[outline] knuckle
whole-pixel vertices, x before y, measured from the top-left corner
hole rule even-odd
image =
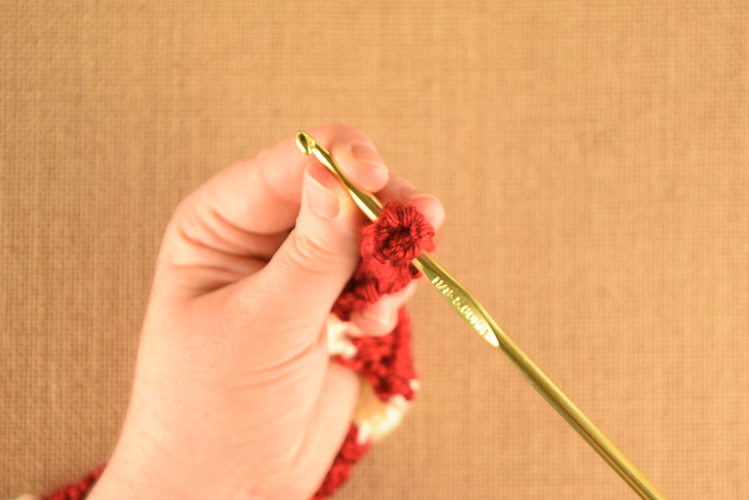
[[[260,164],[267,162],[272,162],[273,158],[274,158],[273,153],[272,147],[265,147],[255,154],[253,161]]]
[[[193,219],[195,211],[195,195],[192,193],[183,198],[177,205],[174,210],[169,223],[170,226],[174,226],[181,227]]]
[[[350,125],[341,123],[331,123],[320,128],[320,130],[325,132],[330,138],[330,143],[339,142],[357,143],[366,142],[372,144],[374,144],[368,135],[359,129]],[[327,145],[332,148],[332,143]]]
[[[330,269],[330,264],[340,260],[340,257],[336,251],[325,244],[319,238],[301,231],[293,231],[290,240],[291,247],[290,257],[293,263],[299,268],[305,271],[313,273],[324,273],[325,269]]]

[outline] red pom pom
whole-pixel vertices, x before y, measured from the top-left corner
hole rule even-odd
[[[401,205],[387,204],[378,220],[374,223],[364,227],[361,232],[362,236],[362,255],[365,259],[371,256],[379,262],[395,268],[407,265],[424,250],[431,251],[433,247],[434,230],[428,223],[422,214],[411,205]]]
[[[396,292],[404,287],[420,273],[409,263],[423,251],[430,251],[434,249],[434,230],[423,215],[410,204],[400,205],[389,203],[384,206],[381,215],[376,222],[361,228],[361,251],[362,259],[333,308],[333,312],[342,320],[347,321],[353,311],[360,310],[375,302],[383,295]]]

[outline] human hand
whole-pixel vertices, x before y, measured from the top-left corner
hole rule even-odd
[[[181,202],[167,228],[157,262],[153,286],[140,343],[132,397],[118,446],[89,499],[138,498],[308,500],[321,482],[348,430],[359,388],[357,375],[329,360],[324,324],[333,304],[353,272],[359,258],[358,229],[365,219],[334,177],[313,158],[300,154],[292,138],[222,171]],[[309,131],[333,154],[350,180],[385,201],[410,202],[438,229],[445,215],[438,200],[388,172],[369,139],[358,130],[336,124]],[[351,321],[366,335],[388,334],[396,325],[397,311],[414,291],[414,283],[351,316]]]

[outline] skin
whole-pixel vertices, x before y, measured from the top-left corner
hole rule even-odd
[[[365,219],[332,175],[311,157],[302,155],[291,138],[222,171],[180,202],[166,230],[158,258],[152,291],[141,337],[131,401],[119,442],[105,472],[89,496],[90,500],[155,498],[257,500],[308,500],[320,484],[348,430],[359,389],[357,375],[329,360],[323,322],[358,262],[357,231]],[[329,125],[308,131],[335,156],[347,176],[358,185],[377,194],[382,201],[412,202],[437,230],[445,215],[440,202],[387,170],[368,136],[344,125]],[[359,335],[383,335],[394,329],[397,310],[414,294],[415,283],[351,316]]]

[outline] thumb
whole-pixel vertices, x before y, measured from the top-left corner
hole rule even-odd
[[[301,205],[294,228],[270,261],[255,277],[255,286],[266,292],[258,299],[263,306],[273,311],[278,329],[295,332],[311,326],[317,332],[352,273],[359,259],[358,230],[365,218],[334,176],[321,165],[309,163],[303,176]]]

